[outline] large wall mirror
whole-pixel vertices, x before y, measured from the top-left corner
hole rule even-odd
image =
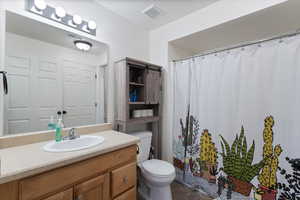
[[[41,131],[47,130],[49,122],[62,118],[65,127],[76,127],[86,125],[105,123],[106,119],[105,98],[105,68],[107,64],[108,53],[108,49],[107,45],[98,41],[83,37],[32,19],[7,11],[6,12],[5,58],[4,72],[6,72],[8,85],[8,93],[4,97],[4,135]],[[81,45],[92,45],[89,51],[79,50],[73,42],[79,40],[85,42]]]

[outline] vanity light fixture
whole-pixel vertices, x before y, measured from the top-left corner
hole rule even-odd
[[[74,15],[72,21],[72,23],[76,26],[80,25],[82,23],[82,19],[81,16],[77,15]]]
[[[92,21],[88,21],[88,29],[90,30],[94,30],[98,27],[97,26],[96,22],[91,20]]]
[[[66,10],[65,12],[64,8],[60,7],[56,7],[55,10],[55,17],[59,19],[64,18],[66,15]]]
[[[35,8],[35,11],[39,13],[46,9],[47,7],[47,5],[44,0],[34,0],[34,7],[32,9],[34,10]]]
[[[25,0],[25,8],[30,12],[54,21],[84,32],[94,36],[96,36],[97,26],[96,22],[91,20],[90,21],[86,20],[83,20],[81,16],[77,14],[78,15],[73,15],[67,12],[64,8],[59,6],[55,7],[51,6],[52,5],[47,4],[47,0]]]
[[[95,21],[91,20],[89,21],[85,24],[83,25],[82,29],[85,31],[90,33],[91,32],[95,32],[97,28],[97,25]]]
[[[83,40],[75,40],[74,43],[77,49],[84,51],[89,51],[91,49],[92,45],[90,42]]]

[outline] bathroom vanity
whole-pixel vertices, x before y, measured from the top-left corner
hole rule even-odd
[[[1,148],[0,153],[2,160],[2,172],[0,176],[0,199],[3,200],[130,200],[136,200],[136,162],[137,150],[136,143],[140,140],[135,137],[110,130],[96,133],[88,134],[105,137],[105,141],[101,144],[92,148],[73,152],[55,153],[45,152],[42,147],[50,141],[42,142],[2,149]]]

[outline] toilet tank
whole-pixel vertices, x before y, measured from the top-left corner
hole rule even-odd
[[[150,131],[139,131],[141,132],[137,132],[129,133],[132,135],[140,138],[140,143],[138,143],[139,149],[139,153],[137,159],[139,164],[140,163],[141,163],[147,160],[148,160],[151,146],[152,134],[152,132]]]

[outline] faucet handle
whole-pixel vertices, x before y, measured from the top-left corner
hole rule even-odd
[[[75,136],[75,128],[71,128],[69,131],[69,136]]]
[[[68,133],[68,138],[71,140],[81,137],[79,135],[77,136],[76,137],[75,128],[71,128]]]

